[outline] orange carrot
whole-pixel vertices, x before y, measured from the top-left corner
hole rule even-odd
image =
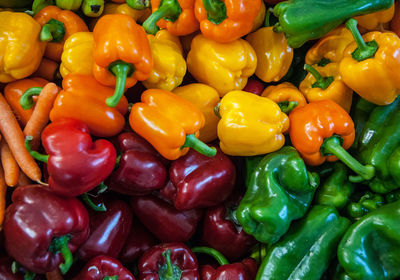
[[[5,213],[6,203],[6,194],[7,188],[5,183],[3,171],[0,165],[0,231],[1,231]]]
[[[32,114],[25,127],[23,131],[24,135],[33,137],[31,144],[32,150],[37,150],[40,145],[40,139],[41,133],[44,127],[48,124],[49,120],[49,115],[52,108],[55,100],[57,96],[59,89],[57,85],[53,83],[47,83],[41,91]]]
[[[19,171],[19,167],[10,150],[7,143],[6,143],[4,139],[0,142],[0,144],[1,162],[4,170],[4,174],[5,180],[7,186],[14,186],[18,183]]]
[[[32,181],[21,171],[23,170],[19,170],[19,174],[17,187],[18,186],[23,186],[32,184]]]
[[[23,133],[11,109],[6,100],[2,94],[0,94],[0,130],[4,139],[5,139],[13,155],[19,166],[26,175],[33,180],[40,183],[41,177],[41,171],[38,165],[30,154],[25,147],[25,138]]]

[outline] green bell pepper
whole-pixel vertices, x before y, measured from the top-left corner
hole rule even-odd
[[[386,205],[366,215],[355,223],[347,230],[340,243],[338,249],[338,258],[341,265],[350,277],[355,280],[367,280],[398,279],[400,275],[400,201]]]
[[[82,3],[83,0],[56,0],[56,4],[59,8],[69,10],[77,10],[81,7]]]
[[[265,243],[274,243],[278,241],[282,235],[286,233],[292,221],[303,217],[309,207],[315,191],[319,184],[319,178],[318,174],[308,172],[304,162],[293,147],[287,146],[276,152],[266,155],[259,163],[253,172],[248,185],[247,190],[236,211],[236,217],[245,232],[253,236],[259,241]]]
[[[297,48],[301,46],[306,42],[313,39],[317,39],[323,36],[336,27],[348,19],[353,17],[378,11],[390,8],[393,4],[393,0],[355,0],[351,1],[345,0],[289,0],[276,5],[273,12],[275,16],[279,18],[279,22],[274,26],[274,31],[279,32],[284,32],[289,46],[293,48]]]
[[[376,194],[368,191],[363,194],[358,194],[360,193],[355,194],[355,198],[351,198],[356,201],[350,202],[347,206],[347,212],[348,216],[354,219],[358,219],[367,214],[379,208],[385,204],[385,200],[383,196],[379,194]]]
[[[319,280],[328,267],[330,262],[335,255],[336,249],[340,239],[350,224],[349,220],[340,216],[335,208],[327,206],[315,205],[310,211],[305,218],[299,221],[295,222],[288,232],[279,243],[273,245],[261,264],[255,280],[290,280],[300,279],[315,280]]]

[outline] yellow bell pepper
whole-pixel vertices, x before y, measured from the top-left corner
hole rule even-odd
[[[65,42],[63,51],[61,59],[61,64],[59,70],[63,78],[70,73],[77,73],[89,75],[92,75],[93,64],[94,62],[93,55],[94,41],[92,32],[78,32],[71,35]]]
[[[255,19],[253,23],[253,27],[251,31],[252,32],[256,31],[258,29],[264,24],[264,20],[266,15],[266,7],[264,2],[262,0],[261,2],[261,6],[256,18]]]
[[[144,80],[142,83],[147,89],[154,88],[170,91],[179,86],[182,82],[187,70],[186,62],[182,54],[179,38],[171,34],[168,31],[164,30],[160,33],[159,31],[155,36],[151,35],[148,35],[153,61],[153,68],[148,79]]]
[[[257,58],[255,52],[249,43],[243,39],[239,39],[229,43],[219,43],[205,37],[200,33],[192,40],[191,49],[188,54],[187,59],[188,70],[197,81],[211,86],[217,90],[221,97],[230,91],[243,89],[247,82],[248,77],[254,74],[257,63]]]
[[[204,84],[197,83],[193,83],[185,86],[179,87],[173,90],[173,93],[187,100],[196,106],[203,114],[205,118],[205,123],[204,127],[200,129],[200,133],[199,138],[202,141],[207,143],[217,139],[217,126],[220,119],[214,114],[214,109],[220,101],[219,93],[213,88]]]
[[[356,17],[355,18],[358,22],[359,25],[369,31],[375,30],[379,30],[380,25],[390,22],[394,16],[395,8],[395,4],[393,4],[389,9],[385,10]]]
[[[0,12],[0,83],[7,83],[15,80],[24,78],[34,73],[39,66],[47,43],[39,41],[39,34],[41,30],[41,26],[30,16],[24,13],[4,11],[5,12]]]
[[[219,108],[219,115],[222,117],[218,124],[218,137],[220,140],[220,148],[226,154],[236,156],[253,156],[272,152],[281,148],[285,142],[285,138],[283,134],[289,127],[289,120],[286,114],[282,113],[279,106],[269,98],[261,97],[251,93],[242,91],[231,91],[224,96],[221,100]]]

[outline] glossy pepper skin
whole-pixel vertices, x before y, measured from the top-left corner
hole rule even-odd
[[[54,253],[55,246],[50,246],[51,242],[60,237],[65,236],[69,237],[68,248],[72,253],[78,249],[80,245],[84,243],[89,234],[89,216],[84,206],[75,198],[67,198],[58,196],[48,188],[38,185],[19,186],[12,194],[12,204],[8,207],[4,224],[5,246],[8,253],[11,256],[24,267],[33,272],[41,274],[55,270],[63,261],[63,257],[60,252]]]
[[[393,5],[388,9],[383,10],[378,12],[372,13],[366,15],[355,17],[361,27],[366,29],[369,30],[377,30],[382,24],[387,23],[391,21],[394,15],[395,11],[395,5],[393,2]]]
[[[361,219],[349,227],[342,239],[338,248],[338,258],[341,265],[347,273],[353,279],[397,279],[400,275],[400,271],[398,263],[399,259],[399,253],[396,249],[400,244],[399,225],[398,221],[400,217],[400,200],[382,207],[361,218]]]
[[[289,45],[293,48],[297,48],[301,46],[309,40],[316,39],[321,37],[336,27],[349,18],[356,16],[390,8],[393,4],[393,0],[359,0],[350,2],[346,0],[335,1],[325,0],[290,0],[277,4],[274,8],[274,15],[279,18],[279,22],[275,26],[275,30],[279,32],[284,32]]]
[[[207,38],[200,34],[193,39],[190,50],[187,57],[187,62],[188,70],[197,81],[211,86],[217,90],[221,97],[231,90],[240,90],[244,88],[247,82],[248,77],[254,74],[257,64],[257,59],[255,51],[247,41],[240,39],[234,41],[227,44],[222,44]]]
[[[142,256],[138,262],[139,280],[154,280],[163,279],[180,280],[178,279],[187,280],[199,280],[198,263],[195,255],[184,243],[164,243],[155,246],[146,251]],[[167,275],[166,251],[170,251],[170,263],[173,267],[173,275]]]
[[[303,106],[307,104],[307,102],[304,96],[297,87],[292,84],[288,82],[284,82],[275,86],[273,85],[268,86],[261,94],[262,97],[266,97],[270,99],[279,105],[280,105],[281,110],[287,114],[291,113],[287,112],[287,110],[295,108],[289,108],[294,106],[299,107]],[[294,104],[291,107],[290,104]]]
[[[63,10],[56,6],[47,6],[38,12],[34,17],[34,18],[42,27],[49,23],[50,19],[56,20],[62,23],[64,27],[65,34],[60,41],[54,38],[47,43],[45,52],[44,56],[57,62],[61,61],[64,44],[68,37],[77,32],[85,32],[89,31],[87,26],[83,20],[78,15],[71,11],[67,10]]]
[[[251,79],[248,79],[246,86],[242,89],[243,91],[250,92],[257,95],[261,95],[265,87],[263,83],[256,79],[255,79],[249,78]]]
[[[102,84],[108,86],[115,86],[115,91],[114,96],[107,101],[107,106],[115,107],[123,94],[124,89],[134,86],[138,80],[141,81],[148,78],[153,67],[153,63],[150,46],[146,37],[146,34],[142,27],[136,23],[134,19],[127,15],[117,14],[110,14],[101,17],[97,23],[93,31],[94,41],[94,49],[93,53],[94,59],[93,76]],[[118,30],[118,33],[113,31]]]
[[[229,264],[222,265],[215,269],[211,265],[206,265],[201,267],[201,280],[223,280],[227,279],[234,280],[253,280],[257,272],[258,265],[255,260],[251,258],[247,258],[240,262]]]
[[[167,180],[167,175],[166,162],[158,152],[144,139],[134,132],[125,132],[118,135],[117,140],[119,150],[122,154],[117,169],[113,171],[113,172],[107,180],[106,184],[110,189],[119,193],[130,195],[139,195],[150,194],[152,191],[163,188]]]
[[[289,124],[287,115],[282,112],[277,104],[268,98],[258,96],[249,92],[239,91],[231,91],[222,98],[220,104],[218,112],[221,118],[218,124],[218,137],[220,140],[220,148],[225,154],[237,156],[250,156],[263,154],[273,152],[280,149],[284,144],[285,140],[283,134],[288,128]]]
[[[258,164],[252,174],[245,194],[236,212],[236,217],[245,232],[253,236],[260,242],[271,244],[276,243],[282,235],[286,233],[292,221],[303,217],[310,205],[315,191],[319,184],[319,178],[318,174],[307,171],[306,166],[300,156],[294,148],[290,146],[286,146],[276,152],[266,155]]]
[[[148,195],[150,196],[140,196],[131,198],[131,205],[134,213],[145,226],[162,242],[185,242],[191,238],[195,232],[198,224],[202,216],[202,212],[200,209],[196,209],[183,211],[176,210],[172,205],[160,198]]]
[[[205,37],[220,43],[227,43],[232,42],[249,33],[261,7],[261,0],[196,0],[194,9],[196,18],[200,23],[200,30]]]
[[[337,246],[342,236],[350,224],[349,220],[340,216],[334,207],[316,205],[312,208],[306,217],[294,224],[280,242],[272,246],[261,264],[255,280],[268,279],[302,279],[319,280],[328,267],[331,260],[335,255]]]
[[[41,27],[32,17],[24,13],[20,13],[5,11],[0,13],[1,20],[0,25],[0,83],[7,83],[27,77],[36,71],[41,61],[46,45],[44,42],[40,42],[39,35]]]
[[[62,118],[74,118],[87,124],[91,133],[96,136],[103,137],[108,137],[116,135],[121,132],[125,124],[124,116],[128,110],[128,103],[126,98],[122,97],[116,108],[106,107],[105,100],[113,94],[113,90],[100,84],[91,76],[73,73],[66,76],[63,80],[63,89],[57,97],[54,103],[53,108],[50,113],[50,120],[55,121]]]
[[[135,280],[135,279],[131,272],[126,268],[116,259],[109,256],[101,255],[90,260],[85,266],[79,274],[73,280],[103,280],[106,276],[113,277],[117,276],[119,280]],[[113,279],[112,277],[108,279]]]
[[[49,176],[49,186],[52,190],[60,195],[70,197],[82,194],[94,188],[109,176],[114,168],[116,157],[116,153],[115,149],[109,141],[102,139],[93,142],[87,126],[83,122],[73,119],[62,119],[53,122],[46,127],[41,134],[42,143],[48,156],[47,168]]]

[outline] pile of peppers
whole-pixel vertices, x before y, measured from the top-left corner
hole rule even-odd
[[[0,113],[0,279],[147,280],[339,280],[400,280],[400,110],[400,2],[392,0],[22,0],[0,0],[0,107],[8,109]],[[39,166],[40,179],[29,174],[13,141],[22,143],[22,154]],[[40,110],[46,111],[43,122],[35,135],[25,133]],[[59,91],[45,109],[41,98],[50,82]],[[10,180],[9,167],[13,163],[19,180]],[[15,127],[20,133],[10,133]]]

